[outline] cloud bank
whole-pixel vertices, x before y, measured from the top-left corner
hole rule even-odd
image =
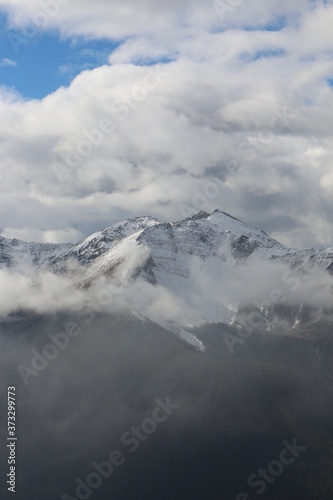
[[[250,224],[260,227],[285,244],[293,246],[332,246],[332,138],[330,134],[332,119],[332,37],[333,5],[329,2],[292,1],[242,2],[222,13],[216,2],[125,2],[55,2],[54,12],[41,30],[58,29],[64,37],[107,38],[120,42],[109,58],[109,64],[80,74],[72,83],[41,100],[28,100],[4,87],[0,89],[0,133],[1,175],[0,234],[24,234],[26,239],[48,241],[51,233],[57,241],[73,241],[127,217],[150,214],[166,221],[180,219],[201,209],[211,211],[219,207]],[[23,33],[29,22],[33,24],[42,2],[2,1],[11,21],[9,32]]]
[[[36,272],[27,266],[0,269],[0,319],[2,320],[22,311],[39,314],[60,313],[80,314],[90,317],[92,322],[97,313],[133,315],[141,319],[148,319],[165,326],[176,324],[184,328],[211,322],[231,323],[237,311],[247,308],[278,310],[280,306],[299,309],[308,308],[319,311],[331,311],[333,305],[332,276],[323,269],[303,267],[292,270],[288,264],[267,261],[249,262],[232,267],[216,263],[216,259],[208,259],[204,261],[197,257],[193,257],[189,270],[188,279],[178,276],[168,275],[158,284],[154,285],[139,277],[134,280],[131,276],[143,262],[143,254],[137,252],[133,246],[127,257],[125,272],[119,264],[112,271],[113,280],[106,276],[112,272],[106,269],[101,273],[95,274],[71,261],[68,265],[67,273],[55,274],[47,270]],[[117,279],[122,275],[120,287]]]

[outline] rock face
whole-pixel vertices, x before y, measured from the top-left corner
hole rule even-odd
[[[223,263],[232,267],[245,261],[264,260],[275,260],[289,263],[292,267],[304,265],[315,266],[333,272],[333,249],[318,251],[311,249],[298,249],[288,248],[271,238],[263,231],[250,227],[225,212],[217,210],[212,215],[202,211],[190,218],[170,223],[163,223],[149,216],[126,220],[93,234],[77,245],[28,243],[13,239],[0,238],[0,266],[15,267],[22,263],[34,266],[38,269],[47,267],[55,270],[65,268],[67,262],[75,260],[83,266],[97,270],[99,266],[104,273],[107,268],[111,269],[128,258],[128,247],[132,247],[130,253],[140,253],[142,247],[146,248],[146,257],[140,268],[136,268],[133,277],[141,276],[151,282],[158,283],[157,274],[161,277],[162,273],[188,277],[189,273],[188,262],[194,255],[203,261],[214,257],[217,266]]]
[[[18,267],[25,265],[35,266],[37,268],[45,264],[49,264],[59,255],[66,253],[72,246],[71,244],[55,244],[33,243],[29,243],[14,239],[7,239],[0,236],[0,267],[6,266],[9,267]]]
[[[194,216],[180,221],[165,223],[148,216],[125,220],[90,236],[78,244],[38,244],[0,238],[0,267],[13,268],[28,265],[37,271],[47,270],[59,273],[79,273],[81,286],[88,286],[100,277],[107,277],[115,286],[124,288],[140,280],[156,287],[162,286],[176,297],[182,298],[184,304],[196,309],[197,315],[192,324],[215,321],[228,323],[237,321],[241,305],[234,300],[232,305],[226,301],[226,290],[235,280],[242,281],[243,270],[252,264],[260,267],[268,263],[282,263],[299,276],[306,275],[312,279],[314,271],[329,275],[333,273],[333,249],[322,251],[289,248],[268,236],[265,232],[248,226],[239,220],[224,212],[217,210],[211,214],[200,212]],[[288,318],[288,327],[300,324],[299,311],[302,304],[293,304],[292,312],[284,303],[283,319]],[[218,292],[212,296],[212,281],[206,277],[221,279],[220,289],[224,292],[222,299]],[[257,305],[267,322],[272,315],[270,304],[265,306]],[[138,311],[145,316],[142,309],[138,305]],[[277,313],[279,307],[275,307],[273,313]],[[165,326],[165,320],[159,322]]]

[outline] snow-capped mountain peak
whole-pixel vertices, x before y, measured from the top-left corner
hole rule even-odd
[[[45,271],[68,275],[80,288],[86,288],[103,278],[119,289],[127,290],[132,304],[132,311],[142,317],[146,317],[168,328],[199,348],[201,344],[184,329],[187,324],[211,321],[232,322],[241,303],[247,301],[246,288],[250,289],[259,308],[264,310],[260,304],[260,275],[264,273],[273,281],[276,265],[284,265],[289,270],[302,269],[301,273],[310,274],[314,270],[330,273],[333,267],[333,250],[317,252],[312,249],[295,249],[284,246],[260,230],[249,226],[220,209],[212,213],[202,212],[182,220],[170,222],[161,222],[150,216],[139,217],[122,221],[93,234],[78,244],[59,245],[30,243],[0,238],[0,267],[19,269],[24,264],[34,268],[37,273]],[[270,286],[262,292],[265,299]]]

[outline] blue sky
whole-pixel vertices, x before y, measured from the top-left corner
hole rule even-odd
[[[56,30],[44,33],[39,33],[28,39],[22,31],[9,29],[5,15],[0,15],[0,32],[1,36],[0,53],[0,84],[15,89],[25,98],[42,98],[56,90],[61,86],[68,86],[74,77],[86,69],[91,69],[108,63],[108,57],[117,45],[109,40],[92,40],[88,41],[82,37],[76,37],[75,40],[62,39]]]
[[[57,30],[39,31],[32,25],[32,34],[29,38],[23,29],[11,29],[6,15],[0,12],[0,34],[1,38],[0,51],[0,84],[14,89],[26,99],[34,98],[40,99],[55,91],[62,86],[69,86],[72,80],[85,69],[92,69],[107,63],[109,56],[120,44],[106,39],[101,38],[94,40],[80,36],[64,39]],[[261,27],[262,30],[277,31],[284,27],[286,18],[280,17],[275,20]],[[158,62],[166,62],[172,59],[160,58]],[[149,65],[149,57],[144,63]],[[153,63],[158,61],[152,58]]]

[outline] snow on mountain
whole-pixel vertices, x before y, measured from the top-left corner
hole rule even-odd
[[[37,243],[29,243],[15,239],[7,239],[0,236],[0,266],[17,267],[15,268],[26,266],[39,266],[48,263],[71,248],[73,244],[59,244]]]
[[[184,329],[190,323],[198,324],[202,322],[217,321],[230,323],[235,316],[239,305],[235,299],[245,276],[253,281],[252,290],[259,282],[259,274],[267,272],[267,264],[283,263],[291,269],[301,269],[303,273],[331,271],[333,267],[333,249],[317,252],[312,249],[295,249],[286,247],[270,237],[263,231],[250,227],[226,213],[218,210],[211,214],[200,212],[194,216],[180,221],[165,223],[151,217],[140,217],[123,221],[90,236],[77,245],[60,245],[28,243],[0,238],[0,266],[12,268],[28,264],[38,271],[51,270],[57,273],[69,273],[74,271],[81,287],[87,287],[103,276],[116,287],[126,289],[139,282],[147,285],[140,293],[132,294],[131,299],[136,314],[152,319],[199,348],[203,348],[202,343]],[[245,270],[258,265],[258,275],[248,277]],[[163,289],[163,299],[158,301],[157,295]],[[168,318],[168,308],[174,312]],[[72,267],[73,262],[79,266]]]

